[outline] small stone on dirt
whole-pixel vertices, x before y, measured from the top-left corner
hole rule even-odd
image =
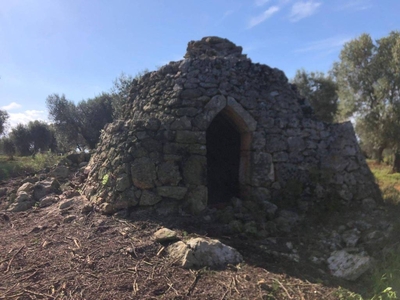
[[[69,199],[71,200],[62,201],[59,205],[59,209],[61,210],[71,207],[74,202],[74,199]]]
[[[177,239],[177,233],[174,231],[167,228],[162,228],[154,233],[154,237],[156,241],[157,242],[161,243],[171,241],[173,241]]]
[[[75,215],[72,215],[65,217],[63,221],[63,223],[70,223],[76,219],[77,217]]]
[[[83,214],[87,214],[91,212],[92,210],[93,212],[93,205],[89,203],[87,204],[86,204],[82,207],[81,212]]]
[[[243,261],[242,255],[235,249],[222,243],[217,240],[211,240],[203,238],[193,238],[184,242],[180,241],[171,245],[166,249],[172,259],[177,261],[181,264],[183,268],[200,268],[207,267],[214,268],[223,267],[229,264],[237,264]]]
[[[52,196],[47,196],[43,198],[39,201],[39,207],[42,208],[47,207],[51,205],[56,202],[57,202],[57,201],[56,197]]]

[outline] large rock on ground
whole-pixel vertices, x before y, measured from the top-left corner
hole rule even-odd
[[[223,267],[229,264],[237,264],[243,261],[242,255],[235,249],[222,243],[217,240],[212,240],[201,238],[194,238],[184,242],[180,241],[171,245],[166,249],[172,259],[177,261],[185,268],[200,268],[205,267],[216,268]]]
[[[52,176],[58,179],[64,179],[68,177],[69,175],[69,168],[65,166],[57,166],[51,173]]]
[[[13,203],[9,206],[8,211],[17,212],[24,211],[29,209],[35,204],[35,200],[26,192],[24,191],[20,191],[17,195],[17,196],[14,203]]]
[[[18,188],[17,193],[18,194],[22,192],[27,192],[25,193],[29,194],[33,191],[34,185],[32,183],[28,182],[25,183]]]
[[[356,280],[364,273],[371,268],[372,264],[372,260],[369,256],[365,256],[358,254],[351,254],[344,250],[334,251],[328,259],[329,268],[332,274],[337,277],[352,281]]]
[[[50,178],[39,182],[35,184],[33,191],[33,196],[35,200],[39,200],[49,194],[53,192],[57,192],[59,190],[60,186],[59,182],[55,179],[54,178]]]

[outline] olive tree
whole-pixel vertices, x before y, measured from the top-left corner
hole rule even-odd
[[[296,85],[299,93],[309,101],[314,110],[316,117],[320,120],[330,123],[334,121],[337,112],[338,104],[337,85],[332,76],[319,72],[312,72],[310,73],[303,70],[297,70],[295,77],[292,79],[292,83]]]
[[[382,161],[382,153],[385,148],[392,150],[400,160],[400,136],[393,133],[399,131],[398,126],[400,95],[400,32],[394,31],[388,35],[374,42],[368,33],[345,44],[340,54],[340,61],[334,64],[333,71],[338,87],[338,93],[340,101],[340,112],[343,117],[356,117],[357,123],[356,130],[363,144],[368,144],[370,148],[374,149],[378,161]]]

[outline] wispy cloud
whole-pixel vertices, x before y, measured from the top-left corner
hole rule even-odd
[[[312,52],[319,51],[319,52],[323,51],[329,53],[335,51],[336,51],[342,47],[345,43],[351,40],[351,38],[349,37],[345,37],[341,36],[343,37],[335,37],[321,40],[308,43],[305,47],[294,50],[294,52],[300,53],[301,52]]]
[[[255,5],[258,6],[262,6],[269,2],[271,0],[255,0]]]
[[[234,13],[234,10],[232,9],[230,10],[229,10],[225,12],[224,12],[223,16],[224,18]]]
[[[11,102],[11,103],[5,106],[2,106],[1,109],[9,111],[10,110],[17,109],[15,108],[20,108],[21,106],[21,105],[15,102]]]
[[[337,8],[339,9],[337,10],[346,10],[359,11],[369,9],[373,7],[370,0],[354,0],[350,1],[348,0]]]
[[[26,111],[19,113],[9,113],[10,118],[9,119],[9,123],[11,128],[15,127],[16,126],[21,123],[22,124],[26,124],[30,122],[31,121],[39,120],[43,121],[47,121],[46,111],[34,110],[26,110]]]
[[[318,8],[321,4],[320,2],[308,1],[307,2],[301,1],[302,2],[297,2],[293,4],[290,15],[290,19],[292,22],[296,22],[304,18],[308,17],[312,15],[316,12]]]
[[[274,14],[280,10],[278,6],[271,6],[270,8],[265,11],[261,14],[255,17],[251,18],[248,24],[248,27],[246,28],[251,28],[263,22],[269,18]]]

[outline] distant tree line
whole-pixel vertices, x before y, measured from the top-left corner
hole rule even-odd
[[[65,152],[78,149],[81,151],[95,148],[100,136],[101,131],[107,123],[111,122],[115,119],[121,118],[130,93],[131,85],[134,79],[138,79],[149,70],[144,70],[133,77],[123,73],[114,81],[110,92],[104,92],[93,98],[83,100],[76,104],[72,101],[67,99],[64,95],[54,94],[47,96],[46,103],[49,113],[50,124],[40,121],[32,121],[25,125],[19,124],[11,130],[6,136],[5,133],[9,116],[6,111],[0,110],[0,136],[4,135],[0,140],[0,149],[2,153],[7,155],[11,158],[16,155],[21,156],[25,156],[34,155],[39,152],[49,151],[66,153]]]

